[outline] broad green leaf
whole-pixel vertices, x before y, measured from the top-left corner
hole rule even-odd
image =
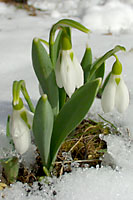
[[[102,81],[104,76],[105,70],[105,62],[103,62],[101,66],[96,70],[91,79],[93,80],[97,78],[102,78]]]
[[[65,139],[70,133],[83,119],[87,113],[93,102],[98,90],[99,86],[101,82],[101,79],[97,79],[93,81],[91,81],[87,83],[76,91],[72,96],[65,104],[60,111],[58,115],[55,120],[53,130],[51,141],[51,163],[53,162],[58,151],[62,143]]]
[[[66,99],[66,93],[64,89],[65,88],[59,88],[59,110],[64,106]]]
[[[91,48],[87,47],[85,51],[84,55],[81,62],[81,65],[83,69],[84,73],[84,82],[86,83],[91,67],[92,63],[92,53]]]
[[[59,109],[59,99],[58,88],[56,84],[55,75],[53,67],[50,59],[47,52],[44,47],[39,40],[40,39],[35,38],[33,41],[32,48],[32,58],[34,70],[41,86],[44,93],[47,94],[48,98],[49,101],[52,107],[53,111],[53,113],[56,115],[58,113]]]
[[[35,142],[38,148],[42,159],[43,164],[47,169],[49,166],[49,162],[50,156],[49,158],[50,149],[50,145],[52,132],[53,126],[53,121],[54,119],[52,109],[47,98],[47,95],[43,95],[39,100],[37,105],[36,108],[34,117],[33,122],[33,133],[35,138]]]
[[[91,70],[89,74],[88,80],[91,80],[95,72],[103,63],[104,61],[105,63],[105,60],[112,56],[114,55],[112,54],[114,54],[119,51],[121,51],[119,50],[125,51],[125,47],[124,47],[117,45],[116,47],[106,53],[101,57],[95,61],[92,65]]]

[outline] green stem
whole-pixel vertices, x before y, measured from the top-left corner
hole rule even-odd
[[[44,166],[43,165],[43,170],[46,175],[46,176],[50,177],[51,176],[49,170]]]
[[[13,84],[13,92],[12,90],[13,94],[13,105],[15,105],[19,104],[19,100],[20,88],[18,86],[18,81],[14,81]]]
[[[57,24],[53,25],[50,31],[49,44],[49,54],[51,59],[52,65],[54,62],[54,39],[56,30],[56,26],[55,25]]]
[[[10,115],[8,115],[6,127],[6,136],[9,137],[10,137],[10,130],[9,126],[10,120]]]
[[[101,57],[98,59],[92,64],[90,72],[88,77],[88,81],[91,80],[91,79],[96,71],[103,63],[104,61],[105,63],[105,59],[106,61],[109,57],[114,56],[115,53],[121,50],[121,51],[125,51],[125,48],[121,46],[117,45],[114,49],[111,50],[106,53]]]
[[[28,94],[25,84],[24,80],[19,80],[21,81],[14,81],[13,84],[13,106],[15,106],[19,105],[20,101],[20,89],[22,93],[23,93],[24,97],[28,104],[30,111],[34,113],[35,111],[35,109],[33,105],[29,95]]]
[[[39,42],[40,41],[43,43],[48,47],[49,47],[49,44],[46,40],[42,39],[39,38]]]
[[[26,100],[29,107],[30,111],[34,113],[35,111],[34,105],[33,105],[29,95],[26,88],[25,83],[22,79],[21,81],[19,81],[21,85],[21,90],[24,96],[25,100]]]

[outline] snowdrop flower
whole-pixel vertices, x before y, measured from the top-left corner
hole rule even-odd
[[[55,69],[56,81],[57,84],[59,88],[65,87],[64,88],[69,97],[74,93],[75,89],[80,87],[83,85],[84,81],[84,76],[82,68],[80,64],[74,54],[70,40],[66,36],[63,38],[63,42],[62,49],[60,52]]]
[[[24,154],[28,149],[31,143],[31,139],[30,130],[32,126],[33,117],[33,113],[29,112],[23,105],[23,103],[21,99],[20,100],[19,107],[18,105],[14,106],[10,121],[10,132],[15,146],[16,150],[19,154]]]
[[[128,89],[124,81],[121,73],[122,71],[122,66],[117,57],[116,56],[116,61],[113,66],[112,70],[111,75],[107,84],[103,92],[101,101],[102,107],[104,112],[109,112],[113,110],[115,106],[119,113],[121,113],[125,111],[127,109],[129,102],[129,94]]]

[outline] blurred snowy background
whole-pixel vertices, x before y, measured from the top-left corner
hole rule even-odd
[[[113,31],[118,32],[119,30],[124,31],[131,27],[133,23],[133,0],[49,0],[51,1],[45,0],[29,0],[27,4],[32,5],[36,8],[39,9],[46,11],[50,13],[52,17],[58,18],[59,17],[77,17],[81,19],[84,23],[94,30],[105,31]]]

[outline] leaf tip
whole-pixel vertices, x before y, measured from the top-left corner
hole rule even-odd
[[[45,102],[47,99],[47,95],[45,94],[42,95],[42,100]]]
[[[35,37],[33,40],[34,43],[38,43],[39,39],[40,38]]]

